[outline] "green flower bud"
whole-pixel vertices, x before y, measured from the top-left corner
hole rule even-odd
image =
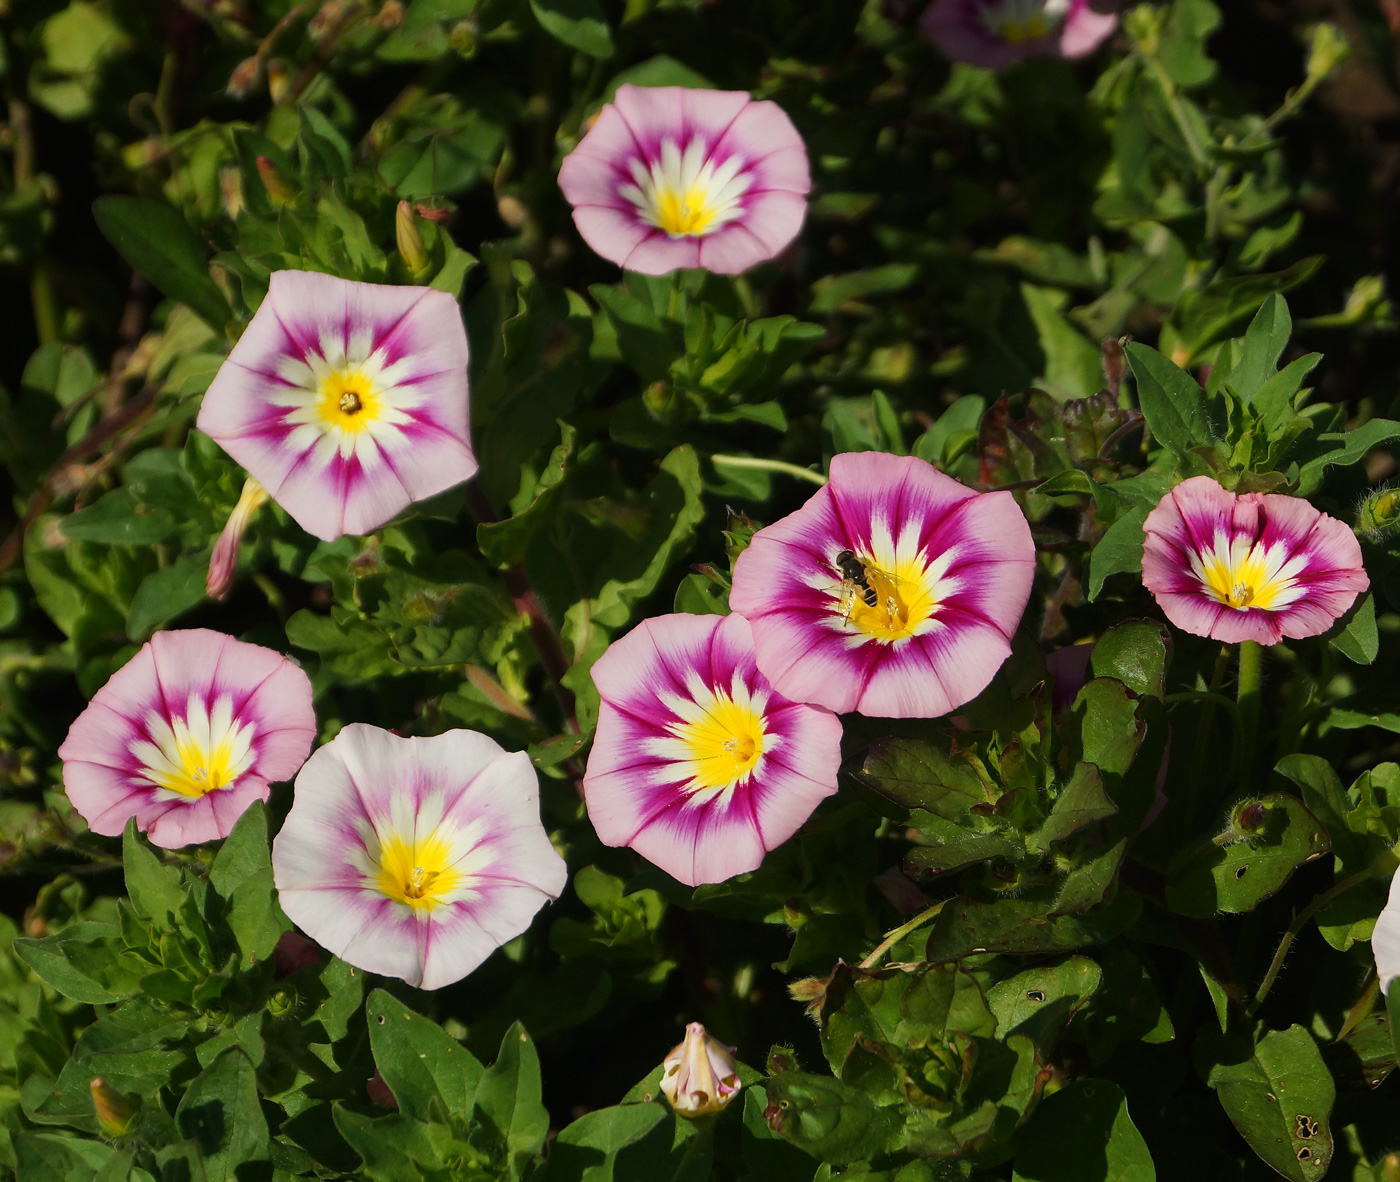
[[[1373,492],[1364,499],[1359,507],[1355,531],[1378,541],[1400,526],[1400,488],[1382,488]]]
[[[135,1127],[142,1102],[140,1097],[120,1092],[108,1085],[101,1078],[93,1078],[89,1084],[98,1122],[104,1134],[110,1138],[118,1138],[127,1134]]]
[[[395,222],[397,247],[410,273],[416,278],[422,275],[428,269],[429,259],[413,207],[407,200],[401,200],[397,207]]]

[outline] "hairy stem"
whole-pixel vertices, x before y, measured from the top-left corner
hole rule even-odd
[[[827,484],[827,478],[819,473],[782,461],[751,457],[718,454],[710,456],[713,463],[734,468],[741,468],[772,471],[789,475],[820,486]]]
[[[1241,731],[1238,764],[1240,786],[1247,788],[1253,779],[1260,708],[1263,658],[1262,646],[1256,641],[1244,641],[1240,643],[1237,694]]]
[[[887,934],[882,943],[862,961],[859,967],[863,969],[869,969],[876,965],[886,952],[896,943],[910,933],[939,914],[948,900],[943,900],[926,909],[904,924]]]

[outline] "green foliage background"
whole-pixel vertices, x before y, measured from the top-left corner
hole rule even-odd
[[[1169,630],[1137,579],[1145,514],[1179,478],[1209,473],[1233,489],[1300,494],[1345,521],[1393,472],[1396,58],[1395,34],[1375,4],[1127,5],[1116,37],[1084,63],[1033,60],[999,74],[945,61],[915,33],[917,6],[874,0],[0,0],[1,465],[8,492],[0,546],[0,861],[8,886],[0,974],[0,1169],[20,1180],[415,1179],[1064,1180],[1397,1178],[1396,1044],[1367,943],[1400,839],[1397,506],[1373,500],[1363,545],[1373,589],[1328,636],[1269,649],[1262,679],[1215,643]],[[842,791],[756,873],[692,891],[592,834],[576,790],[598,704],[588,669],[611,640],[647,614],[727,611],[728,570],[753,528],[799,506],[833,454],[856,449],[917,455],[976,486],[1013,488],[1033,523],[1041,564],[1014,656],[962,722],[847,719]],[[167,852],[90,835],[64,798],[55,750],[86,700],[158,627],[208,626],[293,654],[312,676],[323,741],[354,720],[420,735],[471,726],[531,755],[542,776],[544,818],[573,875],[566,897],[461,984],[428,996],[329,959],[278,977],[271,953],[283,929],[266,851],[291,796],[284,784],[217,848]],[[319,544],[270,506],[255,520],[227,603],[204,596],[208,556],[244,476],[192,423],[204,389],[281,267],[378,282],[429,283],[460,297],[471,343],[472,430],[482,474],[370,536]],[[554,177],[601,103],[624,81],[743,89],[781,103],[808,142],[815,184],[807,225],[793,250],[741,277],[621,275],[580,243]],[[714,1122],[684,1122],[657,1100],[660,1060],[693,1019],[739,1050],[748,1087]],[[1092,638],[1087,683],[1066,711],[1051,710],[1046,652]],[[101,1135],[88,1085],[94,1077],[141,1102],[123,1136]],[[423,258],[395,227],[399,202],[410,202]]]

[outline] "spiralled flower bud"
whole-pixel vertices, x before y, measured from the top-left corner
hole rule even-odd
[[[405,15],[404,5],[398,0],[385,0],[374,20],[375,27],[381,32],[390,32],[398,28],[403,22]]]
[[[257,510],[269,500],[269,495],[260,483],[249,477],[245,482],[239,498],[212,552],[206,583],[206,593],[217,601],[226,598],[233,586],[239,549],[246,530]]]
[[[1267,808],[1262,801],[1255,799],[1246,799],[1236,804],[1232,811],[1229,825],[1232,836],[1237,840],[1247,840],[1258,837],[1263,834],[1267,820]]]
[[[428,268],[429,260],[413,206],[406,200],[401,200],[397,207],[395,222],[397,247],[410,273],[416,278],[422,275]]]
[[[246,99],[257,80],[261,67],[261,62],[257,54],[246,58],[233,70],[227,85],[227,92],[229,96],[239,100]]]
[[[708,1035],[702,1023],[688,1024],[684,1041],[669,1053],[663,1063],[664,1070],[660,1086],[671,1106],[678,1114],[692,1119],[720,1112],[740,1090],[737,1065],[732,1053],[734,1048],[725,1047]]]
[[[141,1105],[140,1097],[119,1092],[99,1078],[94,1078],[89,1085],[99,1126],[107,1137],[115,1139],[127,1135],[135,1126]]]
[[[1355,531],[1378,541],[1400,526],[1400,488],[1383,488],[1370,493],[1359,506]]]

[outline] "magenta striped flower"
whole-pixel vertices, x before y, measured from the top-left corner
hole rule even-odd
[[[951,59],[996,69],[1030,56],[1081,57],[1091,52],[1116,29],[1118,18],[1113,0],[934,0],[920,19],[923,34]]]
[[[759,531],[736,563],[730,604],[752,624],[759,668],[782,695],[835,710],[887,717],[936,717],[957,708],[981,692],[1010,653],[1010,641],[1029,599],[1036,556],[1027,521],[1009,492],[977,493],[916,458],[866,452],[839,454],[831,460],[829,483],[793,514]]]
[[[564,891],[568,871],[541,824],[537,776],[526,753],[508,753],[486,735],[459,729],[430,738],[403,738],[371,725],[350,724],[309,759],[296,780],[293,806],[272,847],[274,877],[283,910],[307,935],[350,964],[427,989],[441,988],[472,972],[496,948],[526,931],[538,909]]]
[[[721,881],[759,867],[765,853],[792,837],[822,799],[836,792],[841,722],[825,710],[792,702],[772,688],[756,667],[750,627],[743,618],[673,614],[647,620],[609,648],[591,670],[602,700],[596,733],[583,785],[589,816],[603,843],[631,847],[679,881],[691,886]]]
[[[1167,493],[1146,519],[1142,568],[1144,586],[1153,594],[1169,621],[1184,631],[1230,643],[1252,640],[1271,646],[1285,637],[1296,639],[1325,633],[1369,585],[1358,541],[1349,526],[1321,512],[1301,498],[1275,494],[1234,494],[1210,477],[1198,475],[1179,484]]]
[[[450,295],[428,288],[357,283],[318,273],[290,270],[273,273],[267,297],[206,392],[196,425],[217,441],[305,530],[325,540],[373,531],[408,506],[470,478],[478,470],[468,436],[467,343],[458,305]]]
[[[131,816],[156,845],[172,848],[224,838],[251,803],[269,798],[269,783],[290,778],[307,758],[316,730],[309,679],[297,666],[271,650],[204,629],[159,632],[99,690],[71,728],[59,751],[67,797],[96,834],[119,835]]]
[[[558,182],[574,210],[574,219],[581,236],[596,253],[633,271],[659,275],[680,268],[701,267],[719,273],[737,273],[778,254],[796,237],[805,216],[810,179],[806,148],[787,115],[772,101],[755,101],[745,92],[623,85],[561,168]]]

